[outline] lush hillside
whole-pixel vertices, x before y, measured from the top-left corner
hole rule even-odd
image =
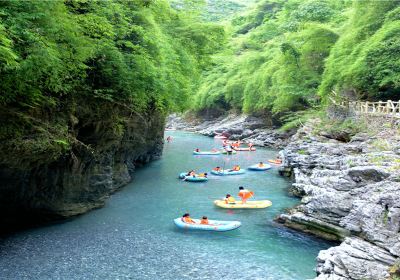
[[[0,135],[3,161],[8,161],[7,154],[12,155],[16,149],[29,156],[34,148],[39,152],[48,151],[52,157],[56,157],[68,150],[75,138],[71,133],[71,116],[75,115],[78,107],[91,102],[97,103],[99,108],[104,104],[122,104],[138,114],[150,115],[156,112],[163,114],[171,110],[182,110],[187,107],[187,99],[196,87],[201,71],[209,62],[209,56],[219,45],[224,36],[223,28],[215,25],[202,23],[192,16],[186,16],[171,9],[166,1],[79,1],[0,1],[0,93],[1,122]],[[121,133],[122,121],[117,115],[104,115],[104,123],[110,122],[116,133]]]
[[[205,73],[193,107],[197,112],[207,110],[224,112],[231,109],[248,113],[263,112],[271,112],[277,116],[291,114],[317,107],[334,90],[342,96],[348,96],[348,92],[354,93],[354,98],[398,98],[400,91],[399,39],[400,23],[398,15],[400,1],[346,1],[338,0],[332,1],[268,0],[259,2],[256,8],[245,15],[234,18],[229,28],[231,38],[225,50],[214,56],[214,66]]]

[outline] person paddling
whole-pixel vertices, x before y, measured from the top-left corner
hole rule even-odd
[[[250,191],[246,189],[242,186],[239,187],[239,191],[238,195],[241,199],[242,200],[242,204],[245,204],[249,198],[253,197],[254,196],[254,192]]]
[[[192,219],[191,218],[189,213],[185,213],[182,217],[182,221],[189,224],[195,224],[195,221]]]
[[[170,136],[168,136],[167,139],[166,139],[169,144],[172,140],[172,137]]]
[[[212,169],[215,171],[220,172],[221,171],[221,167],[218,166]]]
[[[234,165],[232,169],[228,171],[240,171],[240,166],[238,165]]]

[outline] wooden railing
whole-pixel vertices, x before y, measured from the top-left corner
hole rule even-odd
[[[400,118],[400,101],[393,101],[389,100],[384,102],[383,101],[373,102],[364,101],[366,102],[357,101],[341,102],[340,106],[349,108],[349,110],[353,111],[357,114],[364,114],[369,115],[384,116]],[[338,105],[336,102],[335,101],[336,105]]]

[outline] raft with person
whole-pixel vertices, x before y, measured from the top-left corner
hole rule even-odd
[[[192,230],[212,231],[216,231],[221,232],[233,230],[238,228],[241,226],[241,222],[237,221],[228,221],[212,220],[208,220],[209,224],[200,224],[201,220],[199,219],[191,219],[194,223],[185,223],[181,217],[179,218],[173,219],[175,224],[178,228]]]
[[[223,154],[229,154],[227,155],[237,154],[237,151],[236,151],[232,149],[230,150],[224,149],[220,152]]]
[[[193,155],[220,155],[221,153],[220,151],[216,150],[206,151],[194,150],[193,153]]]
[[[248,167],[249,170],[256,171],[264,171],[272,168],[272,166],[268,164],[260,163],[259,164],[255,164]]]
[[[261,209],[269,207],[272,205],[272,202],[268,200],[250,201],[245,202],[247,203],[242,203],[242,201],[236,201],[233,203],[228,203],[224,200],[216,200],[215,199],[214,204],[219,207],[229,209]]]
[[[222,169],[218,167],[213,169],[211,172],[214,175],[220,176],[231,175],[238,175],[246,173],[244,172],[246,171],[237,166],[235,166],[231,169]]]
[[[282,160],[280,159],[269,159],[268,162],[273,164],[276,165],[281,165],[282,164]]]
[[[188,175],[188,173],[184,172],[179,174],[179,178],[185,180],[183,181],[194,182],[203,182],[208,181],[208,179],[206,173],[195,174],[193,175]]]

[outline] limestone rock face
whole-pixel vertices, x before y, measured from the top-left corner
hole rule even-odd
[[[154,113],[147,116],[138,116],[125,109],[119,109],[110,107],[108,112],[105,108],[100,115],[91,115],[90,111],[76,112],[75,122],[69,126],[70,136],[73,140],[70,149],[57,158],[48,157],[44,162],[34,161],[35,151],[20,164],[11,164],[13,158],[2,158],[3,164],[0,164],[0,220],[1,226],[0,231],[10,230],[21,227],[35,225],[84,213],[94,208],[101,207],[110,194],[130,182],[136,167],[158,158],[162,153],[165,117]],[[116,132],[115,123],[110,116],[119,117],[118,130]],[[45,154],[40,156],[45,159]]]
[[[290,143],[281,153],[283,158],[282,174],[290,174],[294,178],[293,193],[302,197],[301,204],[296,207],[286,214],[281,214],[276,220],[293,228],[317,235],[327,239],[342,241],[341,245],[319,252],[317,269],[318,280],[371,279],[383,280],[389,278],[389,269],[400,256],[400,171],[399,158],[396,151],[400,144],[400,139],[395,135],[386,136],[386,141],[390,142],[385,150],[377,150],[377,140],[381,137],[370,137],[364,134],[356,135],[347,142],[341,142],[323,134],[312,133],[312,127],[306,126],[293,136]]]
[[[318,277],[315,280],[351,279],[358,280],[366,279],[383,280],[389,278],[388,267],[394,264],[395,258],[385,250],[359,238],[352,237],[350,238],[346,238],[340,246],[330,248],[330,249],[321,251],[317,258],[318,263],[317,270]]]

